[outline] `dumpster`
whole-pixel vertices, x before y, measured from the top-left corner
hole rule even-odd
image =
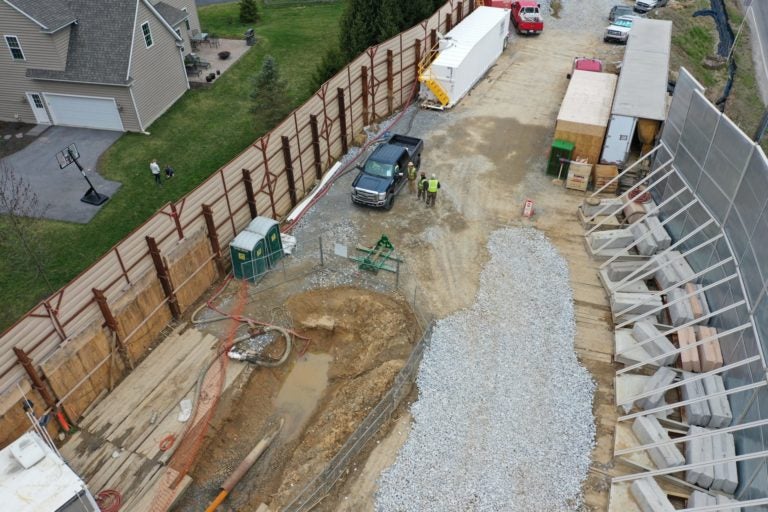
[[[268,266],[274,266],[284,255],[282,244],[281,236],[278,222],[268,217],[264,217],[260,216],[253,219],[244,230],[261,235],[264,239],[268,256]]]
[[[549,175],[558,176],[560,173],[561,159],[570,161],[575,147],[572,142],[556,139],[553,142],[547,167],[547,174]],[[570,163],[566,162],[562,166],[563,176],[567,176]]]
[[[234,278],[255,282],[257,278],[264,274],[268,268],[267,253],[267,246],[263,236],[250,231],[242,231],[230,244],[230,253]]]

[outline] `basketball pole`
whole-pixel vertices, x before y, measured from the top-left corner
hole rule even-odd
[[[82,197],[80,201],[97,206],[102,204],[108,200],[109,196],[97,192],[94,186],[86,174],[78,159],[73,152],[71,147],[67,147],[66,151],[69,155],[71,159],[75,164],[90,187]]]

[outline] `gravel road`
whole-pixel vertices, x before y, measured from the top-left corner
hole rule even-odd
[[[541,232],[530,228],[507,228],[493,232],[488,243],[490,260],[483,269],[475,304],[438,322],[418,375],[419,400],[412,406],[413,428],[393,465],[382,474],[376,499],[377,511],[545,511],[578,509],[581,503],[581,485],[587,474],[595,436],[592,402],[595,386],[588,372],[579,364],[574,353],[575,320],[567,264]]]

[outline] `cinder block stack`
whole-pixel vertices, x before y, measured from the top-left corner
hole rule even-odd
[[[698,347],[699,351],[699,355],[701,362],[701,372],[707,372],[723,367],[723,358],[720,346],[719,340],[715,338],[710,341],[704,343]],[[712,327],[696,326],[697,342],[717,335],[717,330]]]
[[[699,347],[694,347],[680,352],[680,358],[683,371],[694,372],[701,372],[701,364],[699,356]],[[693,327],[684,327],[677,332],[678,344],[681,349],[688,347],[696,343],[696,335]]]
[[[654,416],[641,416],[636,418],[631,429],[642,444],[651,444],[670,440],[668,433],[660,424]],[[664,445],[655,447],[648,449],[647,453],[656,466],[661,469],[681,466],[685,464],[685,459],[682,454],[674,444],[666,444]]]
[[[630,491],[633,497],[643,512],[675,512],[675,509],[664,492],[653,478],[649,477],[640,479],[634,481],[631,486]]]
[[[707,399],[685,405],[686,418],[689,425],[695,425],[705,427],[710,425],[711,413]],[[683,372],[683,383],[681,387],[682,396],[684,401],[704,397],[706,393],[703,384],[701,380],[689,381],[695,375],[687,372]]]
[[[647,320],[637,321],[633,326],[632,335],[639,343],[648,342],[641,346],[652,356],[659,356],[666,354],[675,350],[674,345],[656,328],[654,324]],[[658,364],[666,366],[673,365],[677,359],[677,354],[672,354],[658,360]]]

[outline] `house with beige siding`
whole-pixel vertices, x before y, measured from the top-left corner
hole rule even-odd
[[[143,132],[190,88],[183,59],[191,50],[190,38],[200,27],[194,0],[0,0],[0,120],[125,131]]]

